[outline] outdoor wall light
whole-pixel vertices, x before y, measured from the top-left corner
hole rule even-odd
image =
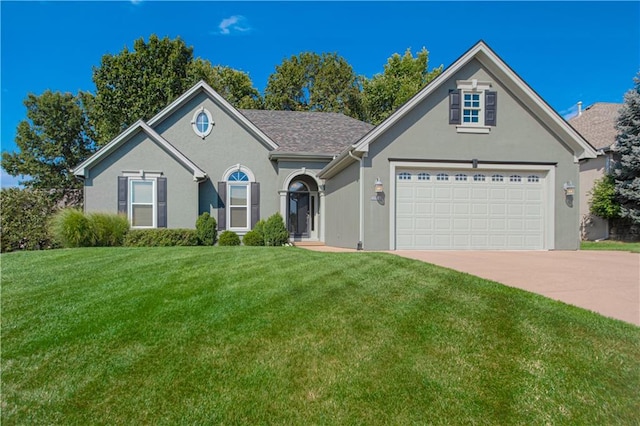
[[[374,192],[378,195],[384,192],[384,189],[382,181],[381,182],[380,178],[377,178],[374,184]]]
[[[571,182],[573,181],[568,181],[563,184],[563,188],[565,193],[565,196],[573,196],[575,193],[575,185]]]

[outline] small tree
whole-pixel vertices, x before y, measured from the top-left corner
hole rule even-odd
[[[289,239],[289,233],[286,228],[284,221],[280,213],[275,213],[266,220],[264,227],[264,241],[266,246],[281,246],[287,243]]]
[[[634,79],[635,87],[626,93],[624,105],[620,110],[616,126],[618,133],[616,138],[615,149],[619,156],[619,160],[615,162],[614,170],[616,198],[620,205],[620,217],[628,221],[634,228],[640,228],[640,72]]]
[[[208,212],[204,212],[197,218],[196,223],[196,230],[198,238],[199,244],[207,246],[215,245],[217,238],[217,224],[215,218],[211,217]]]
[[[614,177],[610,175],[607,175],[602,178],[594,182],[594,186],[590,192],[590,211],[591,213],[604,219],[617,219],[620,215],[620,205],[616,200],[615,181]]]
[[[242,241],[245,246],[265,246],[264,235],[264,229],[265,221],[261,220],[256,223],[253,229],[245,234]]]

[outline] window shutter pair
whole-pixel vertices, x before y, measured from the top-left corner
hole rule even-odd
[[[217,205],[218,213],[218,230],[226,230],[226,210],[227,188],[227,181],[220,181],[218,184],[218,201]],[[254,228],[260,217],[260,184],[257,182],[250,183],[251,199],[251,229]]]
[[[484,124],[487,126],[496,126],[497,120],[497,91],[485,91],[484,114]],[[461,124],[462,118],[462,109],[461,90],[449,90],[449,124]]]
[[[156,179],[157,199],[156,197],[157,205],[157,219],[156,223],[158,228],[167,228],[167,181],[166,177],[159,177]],[[118,176],[118,213],[127,215],[128,201],[128,178],[123,176]]]

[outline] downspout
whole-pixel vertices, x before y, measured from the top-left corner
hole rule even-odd
[[[363,178],[364,170],[363,159],[353,155],[352,150],[348,151],[348,155],[359,162],[360,166],[359,177],[359,240],[357,244],[357,250],[363,250],[364,220],[364,210],[363,199],[364,183]]]

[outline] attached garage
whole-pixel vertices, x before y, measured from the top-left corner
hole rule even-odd
[[[548,218],[553,210],[553,201],[549,199],[550,171],[527,168],[467,168],[395,168],[395,237],[396,249],[451,250],[477,249],[492,250],[538,250],[550,248],[547,237],[552,220]]]

